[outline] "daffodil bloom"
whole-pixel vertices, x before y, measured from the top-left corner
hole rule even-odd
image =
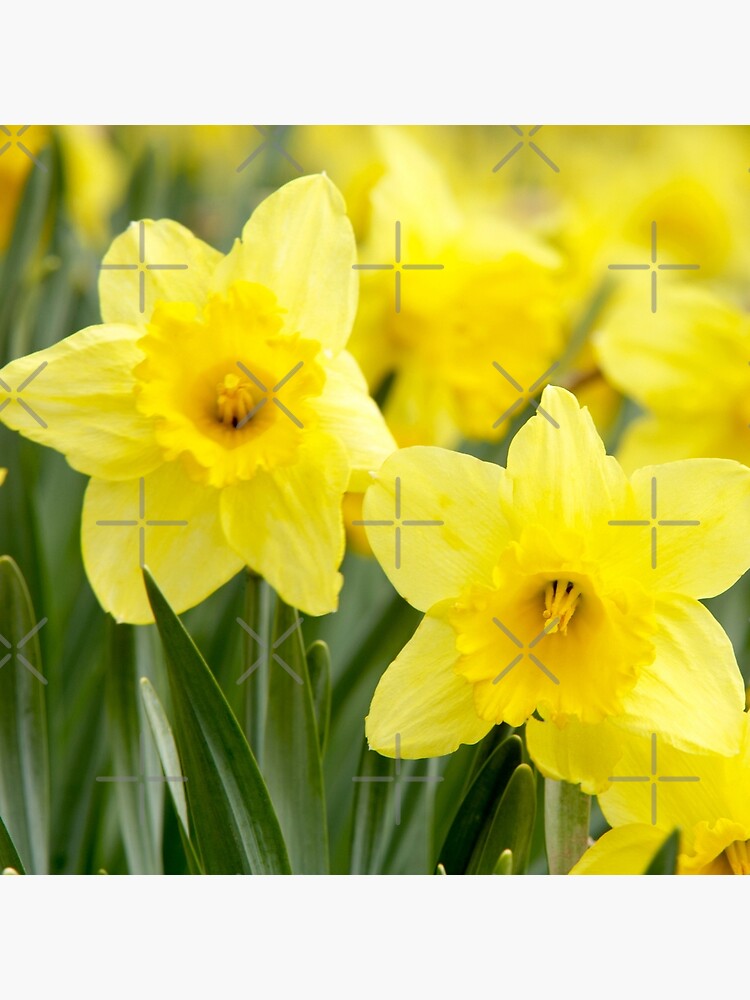
[[[727,457],[750,465],[750,316],[739,307],[704,290],[683,288],[664,293],[657,311],[653,316],[642,310],[643,303],[629,295],[612,308],[594,337],[594,346],[602,369],[610,382],[641,405],[646,412],[627,427],[617,456],[626,468],[689,457]]]
[[[425,616],[411,641],[387,669],[376,690],[366,725],[371,748],[392,757],[398,733],[401,754],[410,757],[441,755],[478,740],[502,720],[517,727],[537,712],[545,721],[530,720],[527,739],[534,759],[553,772],[554,754],[575,757],[575,781],[587,781],[593,792],[613,772],[598,744],[610,730],[657,731],[675,745],[735,753],[740,737],[739,715],[744,703],[743,685],[729,638],[699,600],[730,587],[750,564],[750,469],[728,460],[694,460],[644,468],[628,479],[615,459],[607,455],[589,414],[566,389],[547,387],[539,411],[519,431],[510,445],[507,469],[437,448],[415,447],[396,452],[383,464],[365,498],[364,516],[372,549],[396,589]]]
[[[390,388],[383,408],[386,418],[400,444],[454,444],[463,436],[481,440],[497,440],[502,436],[519,391],[542,383],[563,351],[569,327],[560,300],[562,260],[548,244],[502,218],[491,201],[468,205],[457,196],[439,164],[412,137],[397,129],[380,129],[375,133],[384,171],[370,191],[371,209],[368,234],[360,245],[361,305],[350,346],[374,390],[390,377]]]
[[[146,563],[178,612],[199,602],[246,565],[267,579],[285,601],[313,615],[335,610],[342,577],[337,571],[344,549],[342,498],[346,489],[359,490],[395,445],[352,357],[344,350],[357,303],[354,239],[340,194],[324,176],[311,176],[287,184],[259,206],[226,257],[173,221],[135,223],[114,241],[104,259],[99,285],[103,325],[87,328],[48,349],[10,363],[0,375],[20,398],[2,411],[2,420],[32,439],[62,451],[73,468],[91,477],[85,496],[82,521],[82,550],[88,577],[103,607],[119,620],[149,622],[151,614],[142,582],[141,565]]]
[[[663,743],[655,736],[618,735],[616,751],[618,755],[611,786],[599,799],[602,810],[612,828],[595,843],[572,870],[571,874],[638,874],[643,872],[669,833],[677,827],[680,831],[680,852],[678,858],[677,874],[750,874],[750,718],[745,713],[741,718],[743,729],[742,751],[731,757],[715,754],[690,754]]]

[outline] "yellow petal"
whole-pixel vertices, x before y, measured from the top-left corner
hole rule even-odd
[[[472,686],[455,672],[457,656],[454,631],[444,621],[427,615],[413,637],[387,669],[377,686],[366,722],[366,733],[370,748],[388,757],[418,758],[443,755],[453,752],[461,743],[474,744],[492,728],[492,724],[479,718],[475,711]]]
[[[621,732],[610,720],[595,724],[585,724],[572,717],[563,727],[551,721],[540,721],[531,717],[526,724],[527,747],[532,760],[545,777],[581,785],[582,790],[589,794],[597,794],[607,787],[623,752]]]
[[[510,445],[507,466],[513,481],[513,506],[520,523],[553,523],[570,530],[578,529],[585,536],[590,535],[592,527],[600,523],[605,531],[607,522],[624,503],[627,496],[627,480],[616,459],[608,456],[588,410],[580,408],[575,396],[560,387],[548,386],[543,392],[538,412],[518,432]]]
[[[510,532],[500,504],[510,505],[509,483],[504,469],[469,456],[437,448],[420,446],[397,451],[386,460],[365,496],[363,511],[367,529],[368,539],[379,562],[398,592],[415,607],[424,611],[440,600],[457,596],[470,582],[491,584],[498,555],[510,539]]]
[[[258,472],[252,480],[224,488],[221,497],[221,516],[226,538],[247,565],[269,582],[286,603],[312,615],[322,615],[336,610],[342,578],[338,570],[344,551],[342,500],[349,476],[346,452],[336,438],[322,432],[306,431],[295,464]]]
[[[143,220],[131,223],[126,231],[114,239],[102,262],[99,281],[100,308],[104,323],[126,323],[143,328],[147,324],[157,301],[192,302],[200,308],[204,303],[215,268],[222,259],[221,253],[199,239],[183,226],[171,220]]]
[[[108,479],[126,479],[149,473],[161,462],[161,453],[153,436],[152,421],[136,411],[134,367],[144,358],[137,345],[138,331],[126,325],[91,326],[46,349],[11,362],[1,371],[0,420],[30,439],[63,452],[72,467],[85,474]]]
[[[621,391],[660,414],[698,417],[708,424],[746,384],[747,356],[750,327],[746,315],[702,289],[665,289],[659,295],[658,311],[651,314],[643,310],[643,296],[628,295],[605,317],[601,330],[594,339],[595,351],[608,379]]]
[[[608,822],[614,827],[637,823],[657,825],[666,831],[679,827],[683,835],[682,852],[693,853],[696,832],[701,823],[714,824],[719,818],[732,816],[733,808],[729,798],[727,777],[731,759],[718,754],[690,754],[672,746],[658,733],[638,735],[621,731],[619,743],[621,755],[613,769],[611,786],[600,796],[600,805]]]
[[[638,469],[631,477],[637,516],[651,522],[649,526],[611,527],[610,531],[627,532],[632,539],[628,560],[621,564],[623,572],[637,577],[654,590],[679,592],[699,598],[712,597],[728,589],[750,566],[750,469],[737,462],[721,459],[691,459]]]
[[[625,430],[617,450],[617,458],[627,474],[653,463],[666,463],[689,458],[723,458],[731,459],[750,465],[750,431],[745,424],[736,420],[732,414],[713,416],[709,419],[687,419],[683,416],[671,414],[657,417],[651,416],[637,417]]]
[[[373,482],[370,473],[378,470],[383,462],[397,447],[377,405],[369,395],[367,384],[354,358],[345,350],[331,359],[323,360],[326,382],[323,394],[311,401],[311,406],[318,414],[320,428],[336,436],[345,445],[349,458],[351,474],[348,490],[363,491]]]
[[[642,668],[636,686],[622,696],[624,714],[618,717],[618,724],[635,731],[659,733],[676,746],[687,749],[733,754],[740,750],[743,732],[744,686],[729,638],[707,609],[696,600],[672,594],[657,598],[654,609],[658,627],[653,637],[655,655],[654,662]]]
[[[608,831],[588,850],[570,872],[571,875],[639,875],[644,873],[669,835],[668,831],[658,827],[641,824],[633,824]]]
[[[357,305],[357,275],[353,268],[357,258],[354,237],[343,200],[337,189],[324,174],[299,178],[283,186],[259,205],[243,229],[242,242],[237,241],[217,272],[215,280],[217,290],[222,290],[233,281],[244,280],[261,284],[273,291],[286,315],[285,330],[315,340],[336,352],[344,347],[350,333]]]
[[[243,562],[228,546],[221,530],[219,514],[219,491],[191,482],[178,461],[164,465],[144,478],[114,483],[92,478],[85,493],[82,520],[82,552],[87,575],[102,607],[118,620],[138,624],[153,620],[142,579],[141,564],[147,565],[175,611],[179,613],[201,602],[242,568]]]

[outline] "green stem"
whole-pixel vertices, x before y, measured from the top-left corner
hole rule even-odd
[[[588,843],[591,797],[580,791],[580,786],[545,778],[544,799],[545,835],[549,874],[568,874],[587,849]]]
[[[260,767],[262,762],[268,687],[268,674],[269,668],[268,655],[270,628],[270,608],[272,595],[262,578],[247,569],[246,576],[244,619],[247,625],[260,639],[260,644],[245,629],[243,672],[258,664],[243,682],[245,690],[245,735]]]

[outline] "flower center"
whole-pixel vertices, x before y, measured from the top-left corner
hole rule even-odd
[[[748,849],[750,845],[750,841],[736,841],[725,849],[725,855],[733,874],[738,875],[750,875],[750,852]]]
[[[545,609],[542,617],[547,621],[554,620],[555,624],[546,630],[548,635],[559,631],[562,635],[567,635],[567,627],[576,610],[582,591],[571,581],[555,580],[548,583],[545,588]]]
[[[216,389],[216,413],[218,421],[226,426],[236,428],[240,425],[244,426],[253,416],[249,416],[258,404],[251,381],[231,373],[225,376],[222,382],[218,383]]]

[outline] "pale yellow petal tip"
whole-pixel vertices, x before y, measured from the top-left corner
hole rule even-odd
[[[18,871],[12,867],[7,867],[2,870],[2,875],[21,875]]]
[[[2,485],[6,478],[8,469],[4,468],[0,468],[0,485]]]

